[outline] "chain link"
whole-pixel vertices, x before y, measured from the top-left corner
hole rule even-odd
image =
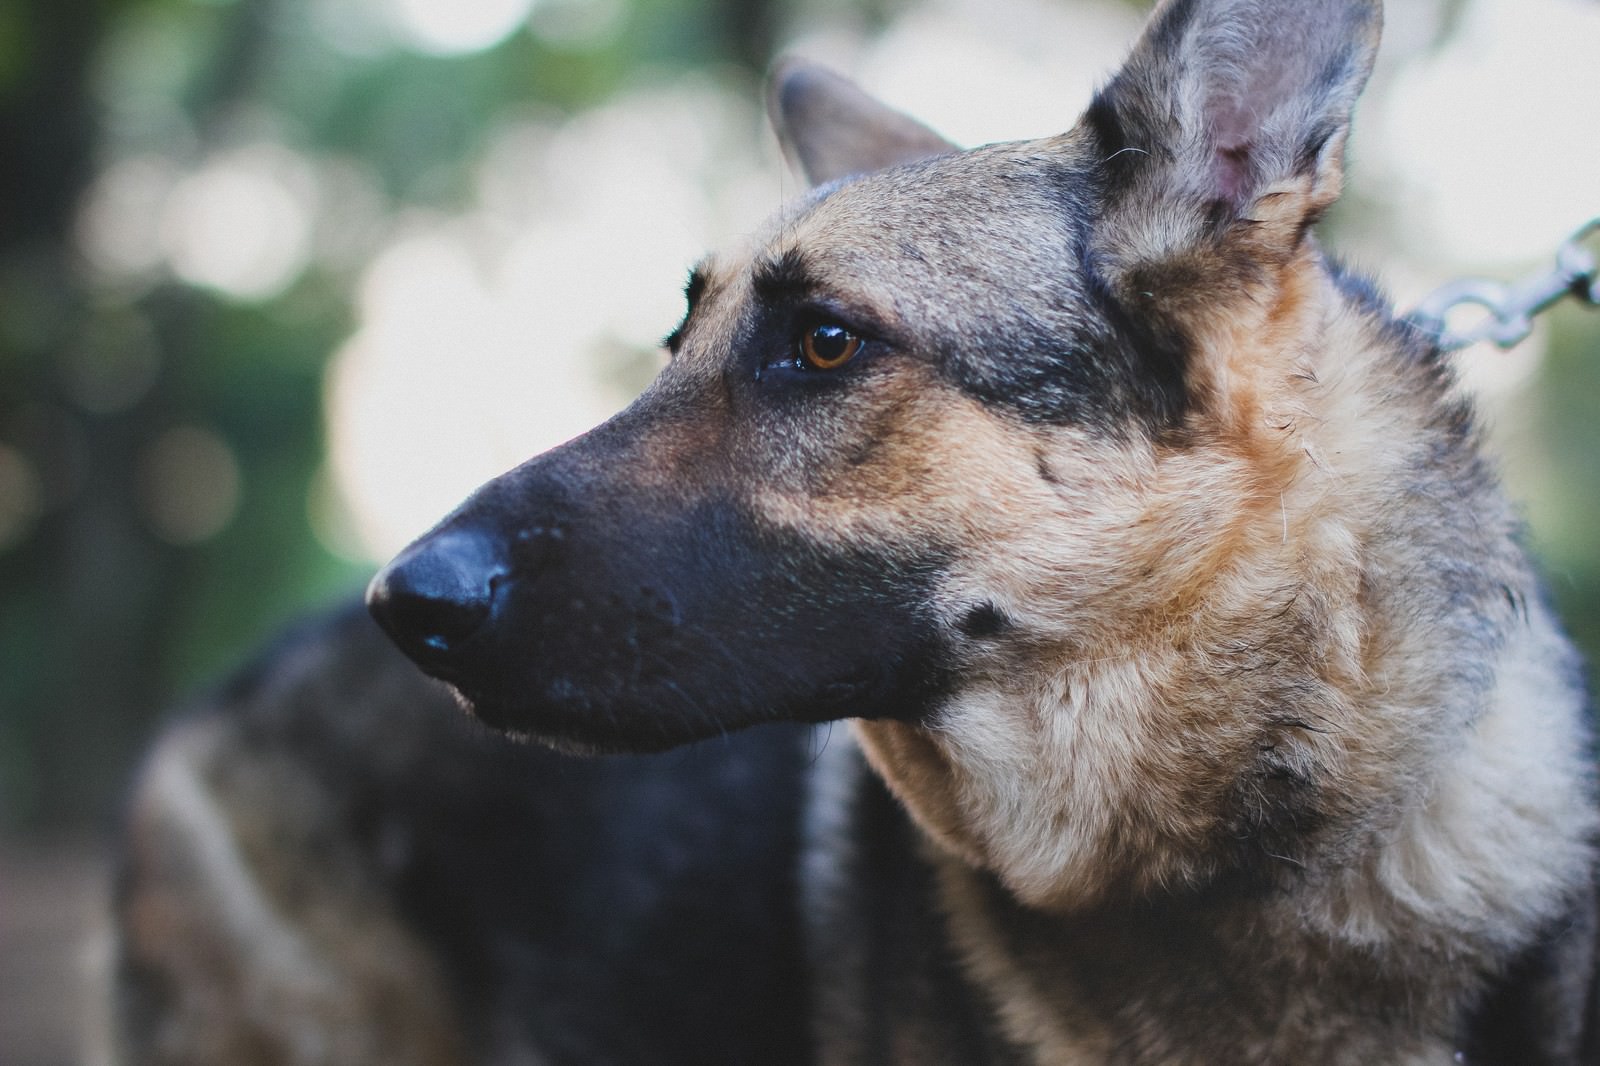
[[[1600,264],[1585,243],[1600,233],[1600,218],[1595,218],[1580,228],[1558,248],[1554,269],[1513,284],[1480,278],[1467,278],[1446,285],[1427,296],[1407,318],[1418,328],[1436,337],[1442,351],[1456,351],[1487,340],[1506,350],[1516,346],[1531,334],[1534,317],[1567,296],[1574,296],[1592,306],[1600,307]],[[1451,312],[1465,305],[1481,307],[1485,313],[1481,320],[1462,330],[1453,329],[1448,322]]]

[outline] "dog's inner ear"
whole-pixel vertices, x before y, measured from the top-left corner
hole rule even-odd
[[[1379,0],[1171,0],[1157,14],[1122,70],[1096,98],[1086,118],[1110,161],[1110,185],[1133,196],[1170,203],[1175,197],[1203,207],[1211,219],[1268,221],[1259,215],[1285,209],[1310,218],[1282,220],[1297,234],[1338,196],[1342,175],[1342,151],[1354,103],[1370,73],[1382,24]],[[1279,204],[1273,194],[1291,190],[1304,193]]]
[[[814,186],[845,177],[871,173],[895,165],[956,151],[957,147],[921,123],[873,98],[853,83],[824,68],[797,58],[781,61],[771,75],[767,104],[773,125],[789,163]]]

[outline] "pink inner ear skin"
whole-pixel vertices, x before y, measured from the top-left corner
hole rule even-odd
[[[1212,181],[1216,199],[1230,204],[1237,210],[1243,210],[1251,197],[1253,186],[1251,171],[1251,155],[1252,145],[1247,140],[1235,143],[1227,142],[1219,143],[1215,152]]]
[[[1231,93],[1216,93],[1209,98],[1209,122],[1206,135],[1212,145],[1211,184],[1210,190],[1213,199],[1230,204],[1237,210],[1243,210],[1254,192],[1251,159],[1257,136],[1260,132],[1261,116],[1247,98]]]

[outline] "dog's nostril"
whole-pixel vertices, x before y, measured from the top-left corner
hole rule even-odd
[[[425,538],[404,552],[374,578],[368,590],[368,605],[375,618],[403,650],[428,664],[437,664],[478,632],[492,613],[495,591],[507,572],[498,560],[492,543],[483,535],[465,531],[449,531]]]
[[[477,631],[489,613],[489,599],[437,599],[427,596],[402,593],[395,602],[395,610],[402,620],[402,625],[417,639],[437,652],[448,652]]]

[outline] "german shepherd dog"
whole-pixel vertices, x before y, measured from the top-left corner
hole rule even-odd
[[[755,236],[695,268],[667,367],[633,406],[600,427],[491,481],[374,578],[368,607],[415,668],[354,611],[300,632],[166,735],[134,790],[118,902],[120,1043],[127,1062],[175,1064],[1380,1064],[1595,1062],[1596,802],[1580,669],[1542,597],[1465,400],[1436,344],[1320,250],[1311,227],[1337,197],[1351,110],[1371,67],[1382,21],[1377,0],[1170,0],[1079,122],[1061,136],[961,151],[835,76],[797,61],[778,66],[771,101],[782,143],[814,187]],[[457,700],[481,722],[541,745],[509,745],[454,711]]]

